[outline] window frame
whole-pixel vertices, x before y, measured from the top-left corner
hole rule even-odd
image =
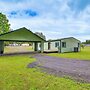
[[[55,47],[59,47],[59,42],[55,42]]]
[[[62,48],[66,48],[66,42],[62,42]]]
[[[80,47],[80,43],[78,43],[78,47]]]

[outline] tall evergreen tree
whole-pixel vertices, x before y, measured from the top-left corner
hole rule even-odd
[[[0,14],[0,34],[6,33],[6,32],[10,31],[10,25],[8,20],[6,16],[7,15],[5,15],[1,13]]]

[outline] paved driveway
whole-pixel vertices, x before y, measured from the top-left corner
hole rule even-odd
[[[79,60],[62,58],[53,57],[45,55],[37,54],[34,56],[37,60],[37,62],[40,66],[41,67],[45,69],[43,70],[49,73],[49,74],[53,74],[59,76],[70,76],[75,79],[78,80],[83,81],[90,82],[90,61],[84,60]]]

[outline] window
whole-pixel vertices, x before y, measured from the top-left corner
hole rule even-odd
[[[59,42],[55,42],[55,47],[58,47],[59,46]]]
[[[78,43],[78,47],[80,47],[80,43]]]
[[[62,47],[65,48],[66,48],[66,42],[62,42]]]

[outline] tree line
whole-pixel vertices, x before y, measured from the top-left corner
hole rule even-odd
[[[85,42],[82,42],[82,44],[90,44],[90,40],[86,40]]]

